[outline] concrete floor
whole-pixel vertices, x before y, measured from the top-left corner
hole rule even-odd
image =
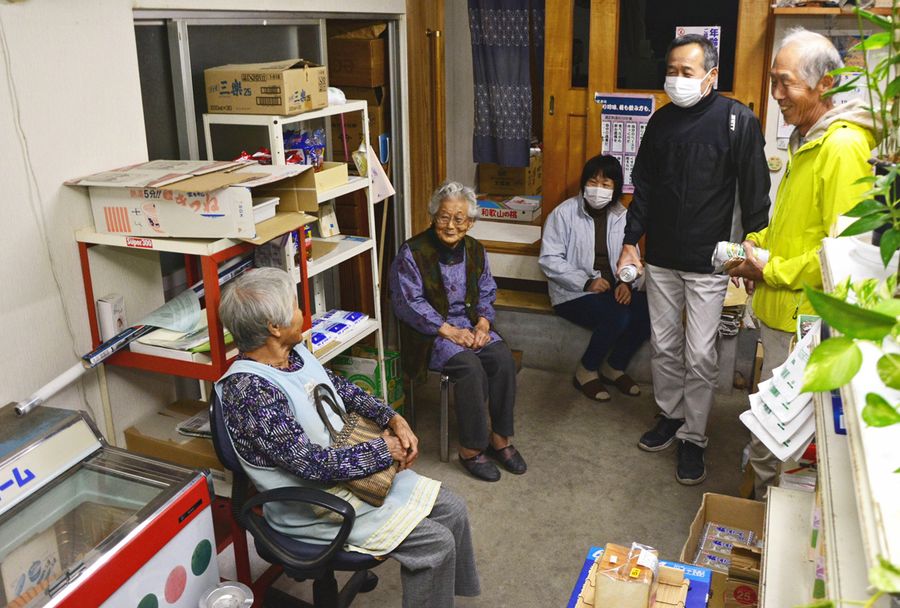
[[[661,558],[676,560],[704,491],[737,495],[741,452],[750,436],[737,417],[747,406],[746,392],[735,391],[729,396],[719,395],[709,423],[708,479],[696,487],[683,487],[674,480],[675,448],[659,453],[645,453],[635,446],[640,435],[652,425],[656,410],[648,385],[640,398],[628,398],[613,392],[613,401],[603,404],[588,399],[573,389],[569,374],[525,368],[519,374],[515,444],[526,458],[530,469],[523,477],[505,473],[498,483],[485,483],[468,476],[456,459],[454,412],[451,405],[451,461],[439,462],[437,376],[432,373],[427,386],[417,390],[418,433],[422,452],[415,470],[438,480],[467,499],[482,587],[480,598],[457,598],[459,607],[565,607],[589,546],[614,542],[625,544],[636,541],[658,548]],[[401,607],[399,564],[390,559],[375,570],[381,579],[375,591],[358,596],[353,607]],[[309,601],[312,583],[293,583],[282,578],[276,586]]]

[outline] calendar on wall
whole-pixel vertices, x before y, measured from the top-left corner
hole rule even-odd
[[[638,150],[648,122],[655,108],[655,100],[653,95],[613,93],[602,93],[596,92],[593,100],[602,106],[601,128],[602,132],[602,146],[601,153],[615,156],[622,165],[624,180],[623,193],[633,193],[633,187],[631,176]]]

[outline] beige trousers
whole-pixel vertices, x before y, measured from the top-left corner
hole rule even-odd
[[[766,500],[768,487],[775,483],[780,462],[758,438],[751,433],[749,461],[755,475],[755,498],[762,501]],[[762,367],[759,382],[767,380],[772,377],[772,370],[786,361],[789,354],[791,340],[794,334],[768,327],[765,323],[760,322],[760,335],[764,351]]]
[[[716,345],[717,331],[729,277],[716,275],[687,272],[646,265],[648,303],[651,322],[651,368],[655,401],[666,417],[686,420],[675,436],[706,448],[706,425],[713,403],[718,374],[718,362]]]

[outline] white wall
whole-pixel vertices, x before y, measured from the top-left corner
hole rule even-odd
[[[468,4],[459,0],[445,0],[445,72],[446,94],[446,143],[447,177],[471,186],[476,187],[476,165],[473,161],[474,99],[474,87],[471,42],[468,20]]]
[[[64,180],[147,159],[132,8],[322,11],[321,1],[301,0],[138,1],[132,0],[27,0],[11,3],[0,0],[0,214],[4,239],[0,243],[0,361],[0,404],[21,400],[73,364],[91,347],[82,281],[74,230],[92,225],[87,194],[81,189],[64,186]],[[129,319],[135,321],[164,301],[156,254],[98,248],[91,256],[97,297],[113,291],[124,294]],[[171,401],[175,394],[171,377],[110,366],[106,373],[117,439],[122,444],[122,431],[140,417]],[[49,401],[51,406],[92,410],[100,428],[105,429],[97,372],[90,371],[79,381]],[[405,0],[330,0],[328,11],[404,13]]]
[[[14,4],[0,3],[0,148],[3,152],[0,205],[4,219],[0,273],[0,333],[3,365],[0,369],[0,403],[22,399],[72,365],[91,346],[74,230],[91,224],[87,193],[61,184],[65,179],[147,159],[130,0],[55,2],[51,0],[31,0]],[[150,254],[126,256],[125,267],[109,268],[102,256],[94,256],[99,274],[98,297],[114,289],[126,295],[131,319],[162,302],[161,279]],[[114,410],[125,410],[125,422],[131,411],[164,403],[172,395],[171,384],[151,375],[109,370],[109,390]],[[51,400],[49,405],[91,410],[104,429],[96,371],[91,371],[80,381]]]

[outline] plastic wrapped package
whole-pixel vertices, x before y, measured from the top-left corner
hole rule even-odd
[[[650,605],[651,591],[658,572],[658,552],[650,547],[633,543],[630,548],[610,543],[605,546],[604,552],[598,563],[595,586],[594,608],[646,608]]]

